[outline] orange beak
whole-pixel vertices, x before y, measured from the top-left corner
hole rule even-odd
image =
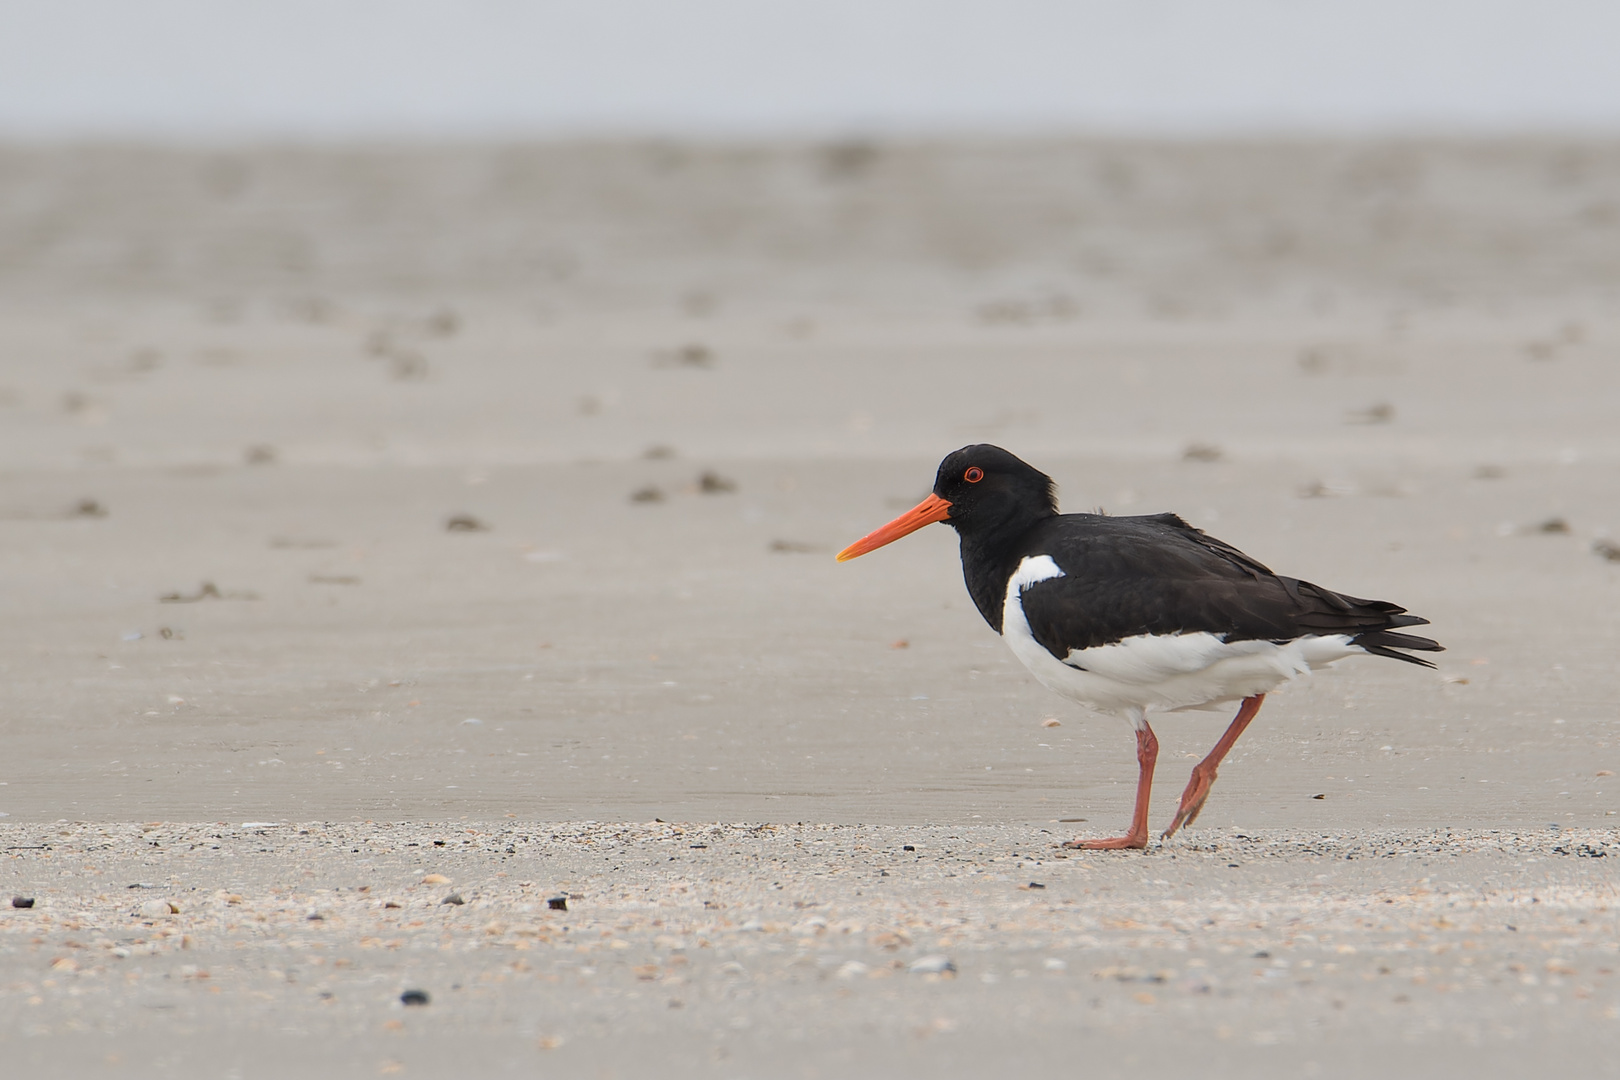
[[[890,543],[929,524],[949,519],[952,503],[932,493],[916,507],[852,544],[836,556],[837,561],[842,562],[850,560]]]

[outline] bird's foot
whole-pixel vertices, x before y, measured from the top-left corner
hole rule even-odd
[[[1072,840],[1064,843],[1063,848],[1070,849],[1101,850],[1142,849],[1147,846],[1148,838],[1145,832],[1120,837],[1103,839],[1081,840]]]
[[[1176,814],[1171,824],[1161,835],[1161,839],[1168,839],[1184,826],[1190,826],[1197,818],[1207,799],[1214,780],[1214,774],[1207,775],[1195,770],[1186,790],[1183,794]]]

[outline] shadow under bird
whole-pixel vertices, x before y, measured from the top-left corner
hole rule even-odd
[[[1171,513],[1146,516],[1059,514],[1052,479],[1000,447],[980,443],[947,455],[939,468],[932,494],[918,506],[838,553],[840,563],[858,557],[932,523],[943,522],[958,530],[966,588],[983,617],[1042,684],[1072,701],[1128,719],[1135,732],[1140,773],[1130,832],[1117,838],[1069,841],[1068,848],[1144,848],[1148,842],[1148,808],[1158,744],[1147,717],[1150,710],[1203,709],[1241,701],[1236,716],[1217,744],[1194,769],[1164,839],[1198,818],[1222,761],[1258,711],[1267,692],[1298,676],[1355,654],[1372,654],[1433,668],[1429,661],[1400,650],[1443,652],[1437,641],[1397,631],[1429,622],[1392,603],[1355,598],[1277,573]]]

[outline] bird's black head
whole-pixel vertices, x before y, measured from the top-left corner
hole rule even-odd
[[[983,443],[958,450],[944,459],[937,474],[933,493],[915,508],[841,551],[836,558],[843,562],[887,544],[930,523],[944,521],[957,529],[965,545],[974,542],[993,545],[1058,512],[1051,478],[1001,448]]]
[[[1002,448],[988,444],[977,444],[965,447],[947,456],[940,465],[933,490],[934,494],[950,504],[948,524],[965,534],[997,529],[1007,525],[1032,521],[1057,513],[1056,495],[1051,478]]]

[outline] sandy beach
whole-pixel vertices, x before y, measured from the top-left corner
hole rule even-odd
[[[1115,1075],[1283,1076],[1613,1074],[1620,1037],[1615,866],[1620,805],[1620,146],[1546,142],[618,144],[339,149],[0,148],[0,671],[0,1046],[35,1075],[534,1075],[969,1075],[1018,1065]],[[1136,773],[1126,725],[1073,708],[1037,685],[973,610],[945,527],[841,566],[832,553],[920,499],[946,451],[995,441],[1054,475],[1065,509],[1178,513],[1280,571],[1411,608],[1447,647],[1434,671],[1360,657],[1278,691],[1228,762],[1196,829],[1142,853],[1065,853],[1063,839],[1117,833],[1128,817]],[[1155,825],[1226,717],[1166,715]]]

